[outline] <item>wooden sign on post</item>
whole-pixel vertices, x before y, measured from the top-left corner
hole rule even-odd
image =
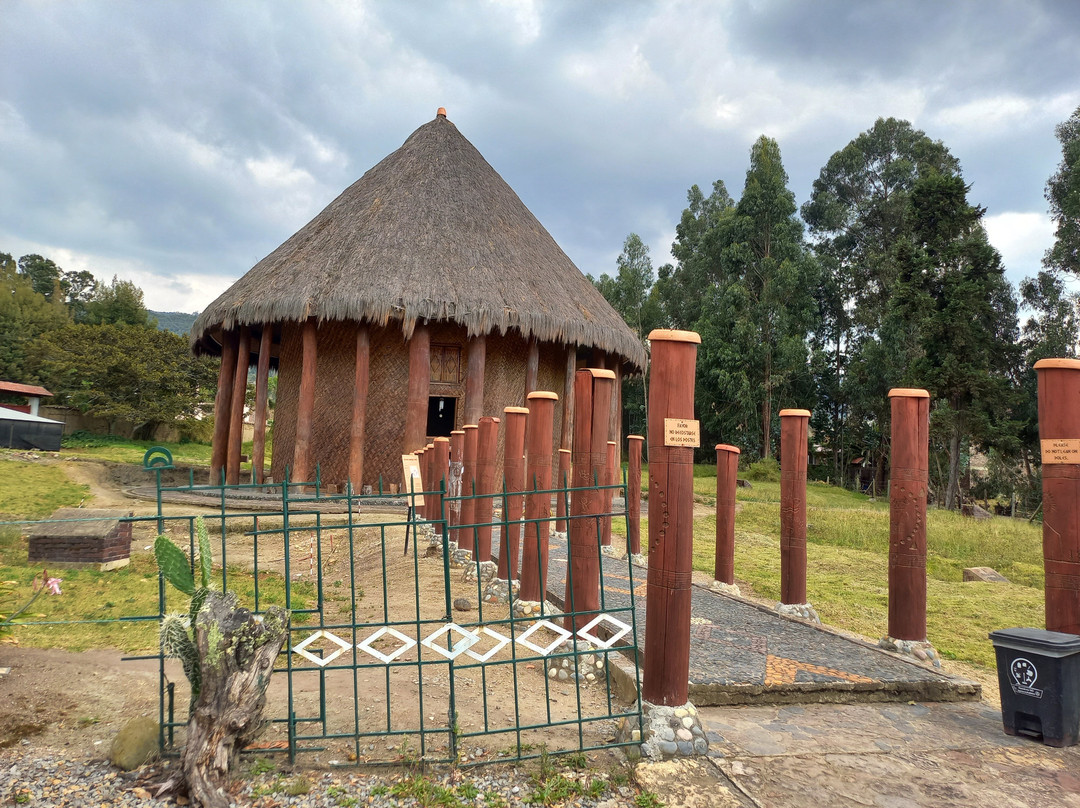
[[[409,507],[415,510],[425,505],[422,492],[424,490],[418,455],[414,454],[402,454],[404,493],[409,499]]]
[[[700,429],[698,420],[671,418],[664,418],[664,447],[685,447],[696,448],[700,447]]]
[[[1042,464],[1080,464],[1080,439],[1042,439],[1041,444]]]

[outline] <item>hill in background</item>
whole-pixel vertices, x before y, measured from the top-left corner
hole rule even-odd
[[[185,336],[189,333],[191,327],[199,313],[167,312],[150,311],[149,315],[157,319],[159,330],[167,330]]]

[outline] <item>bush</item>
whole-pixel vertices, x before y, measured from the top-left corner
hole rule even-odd
[[[779,482],[781,478],[780,468],[777,460],[773,458],[764,458],[748,466],[744,475],[745,478],[752,481],[771,482]]]
[[[96,434],[85,430],[79,430],[62,438],[62,446],[78,448],[94,448],[129,443],[129,439],[121,436]]]

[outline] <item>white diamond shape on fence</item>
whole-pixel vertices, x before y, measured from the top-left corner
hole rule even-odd
[[[480,640],[478,635],[464,629],[453,623],[448,623],[420,642],[422,645],[436,652],[447,659],[454,659]],[[455,643],[451,649],[446,649],[434,644],[437,638],[456,630],[463,638]]]
[[[291,649],[291,650],[321,667],[325,666],[353,647],[351,644],[343,640],[330,632],[323,630],[319,630]],[[323,638],[327,639],[336,644],[339,648],[326,657],[318,657],[306,650],[309,645]]]
[[[357,644],[357,648],[387,664],[416,645],[416,640],[393,628],[384,626],[362,642]],[[389,654],[385,654],[372,646],[376,641],[387,634],[392,636],[401,641],[402,645]]]
[[[603,649],[607,649],[632,630],[630,626],[607,614],[600,614],[583,627],[577,631],[577,636],[594,644]],[[619,630],[606,640],[601,640],[597,635],[588,633],[603,621],[607,621]]]
[[[535,651],[545,657],[560,644],[565,640],[573,636],[571,632],[547,620],[541,620],[536,623],[521,635],[517,638],[517,642]],[[542,628],[546,628],[556,634],[560,635],[546,647],[542,647],[530,642],[528,638]]]
[[[481,632],[473,632],[479,642],[479,634],[483,633],[496,640],[496,645],[486,653],[482,655],[477,654],[469,648],[464,649],[466,654],[479,662],[483,663],[487,661],[512,641],[509,638],[485,626],[481,630]]]

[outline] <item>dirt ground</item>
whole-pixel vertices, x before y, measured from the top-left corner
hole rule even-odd
[[[321,749],[306,756],[311,763],[389,761],[425,754],[436,759],[449,755],[450,664],[425,648],[422,678],[415,664],[386,666],[358,651],[353,670],[351,648],[325,669],[294,654],[291,705],[286,671],[276,672],[270,686],[267,717],[284,720],[290,708],[305,722],[299,725],[299,747]],[[146,715],[158,719],[158,660],[124,660],[118,651],[102,650],[78,653],[4,645],[0,645],[0,665],[11,670],[0,678],[0,749],[22,743],[63,750],[72,757],[102,757],[114,735],[131,717]],[[410,639],[421,640],[443,625],[447,609],[442,558],[423,556],[427,540],[421,539],[420,558],[403,554],[404,527],[354,529],[351,550],[347,529],[325,529],[319,546],[312,530],[291,533],[291,568],[293,583],[312,582],[321,568],[325,602],[320,625],[352,646],[390,622]],[[585,745],[599,744],[614,734],[614,721],[607,716],[629,709],[612,700],[603,684],[580,686],[547,678],[543,659],[519,646],[515,652],[533,657],[515,664],[508,645],[482,665],[462,656],[455,665],[453,686],[458,728],[466,756],[497,759],[519,740],[512,727],[544,725],[583,716]],[[128,498],[101,463],[49,459],[61,465],[72,480],[90,486],[89,507],[124,508],[138,515],[155,515],[156,503]],[[260,536],[257,551],[253,529],[229,529],[226,545],[229,565],[252,569],[257,556],[260,572],[284,573],[285,545],[279,533]],[[507,617],[507,608],[480,604],[476,583],[463,580],[462,569],[450,569],[451,601],[458,601],[452,620],[475,629]],[[550,749],[575,748],[578,741],[576,724],[525,731],[519,739],[527,748],[546,744]],[[176,722],[183,723],[188,698],[184,676],[175,660],[166,663],[165,678],[175,684]],[[294,645],[320,630],[319,614],[294,618]],[[148,552],[155,526],[136,525],[132,553]],[[287,740],[286,723],[273,723],[262,739],[269,747]],[[339,647],[325,635],[306,646],[310,652],[327,656]],[[387,655],[402,641],[386,635],[372,646]],[[189,505],[164,505],[165,514],[187,515],[200,511]],[[494,648],[495,640],[488,635],[472,649],[481,655]],[[417,646],[395,658],[396,664],[417,661]],[[249,523],[266,532],[278,527],[270,517]],[[402,513],[364,515],[372,521],[401,520]],[[531,639],[546,646],[556,636],[543,629]],[[351,611],[355,602],[357,630],[353,634]],[[510,631],[496,623],[490,627],[506,635]],[[182,745],[183,729],[178,727],[175,738]]]

